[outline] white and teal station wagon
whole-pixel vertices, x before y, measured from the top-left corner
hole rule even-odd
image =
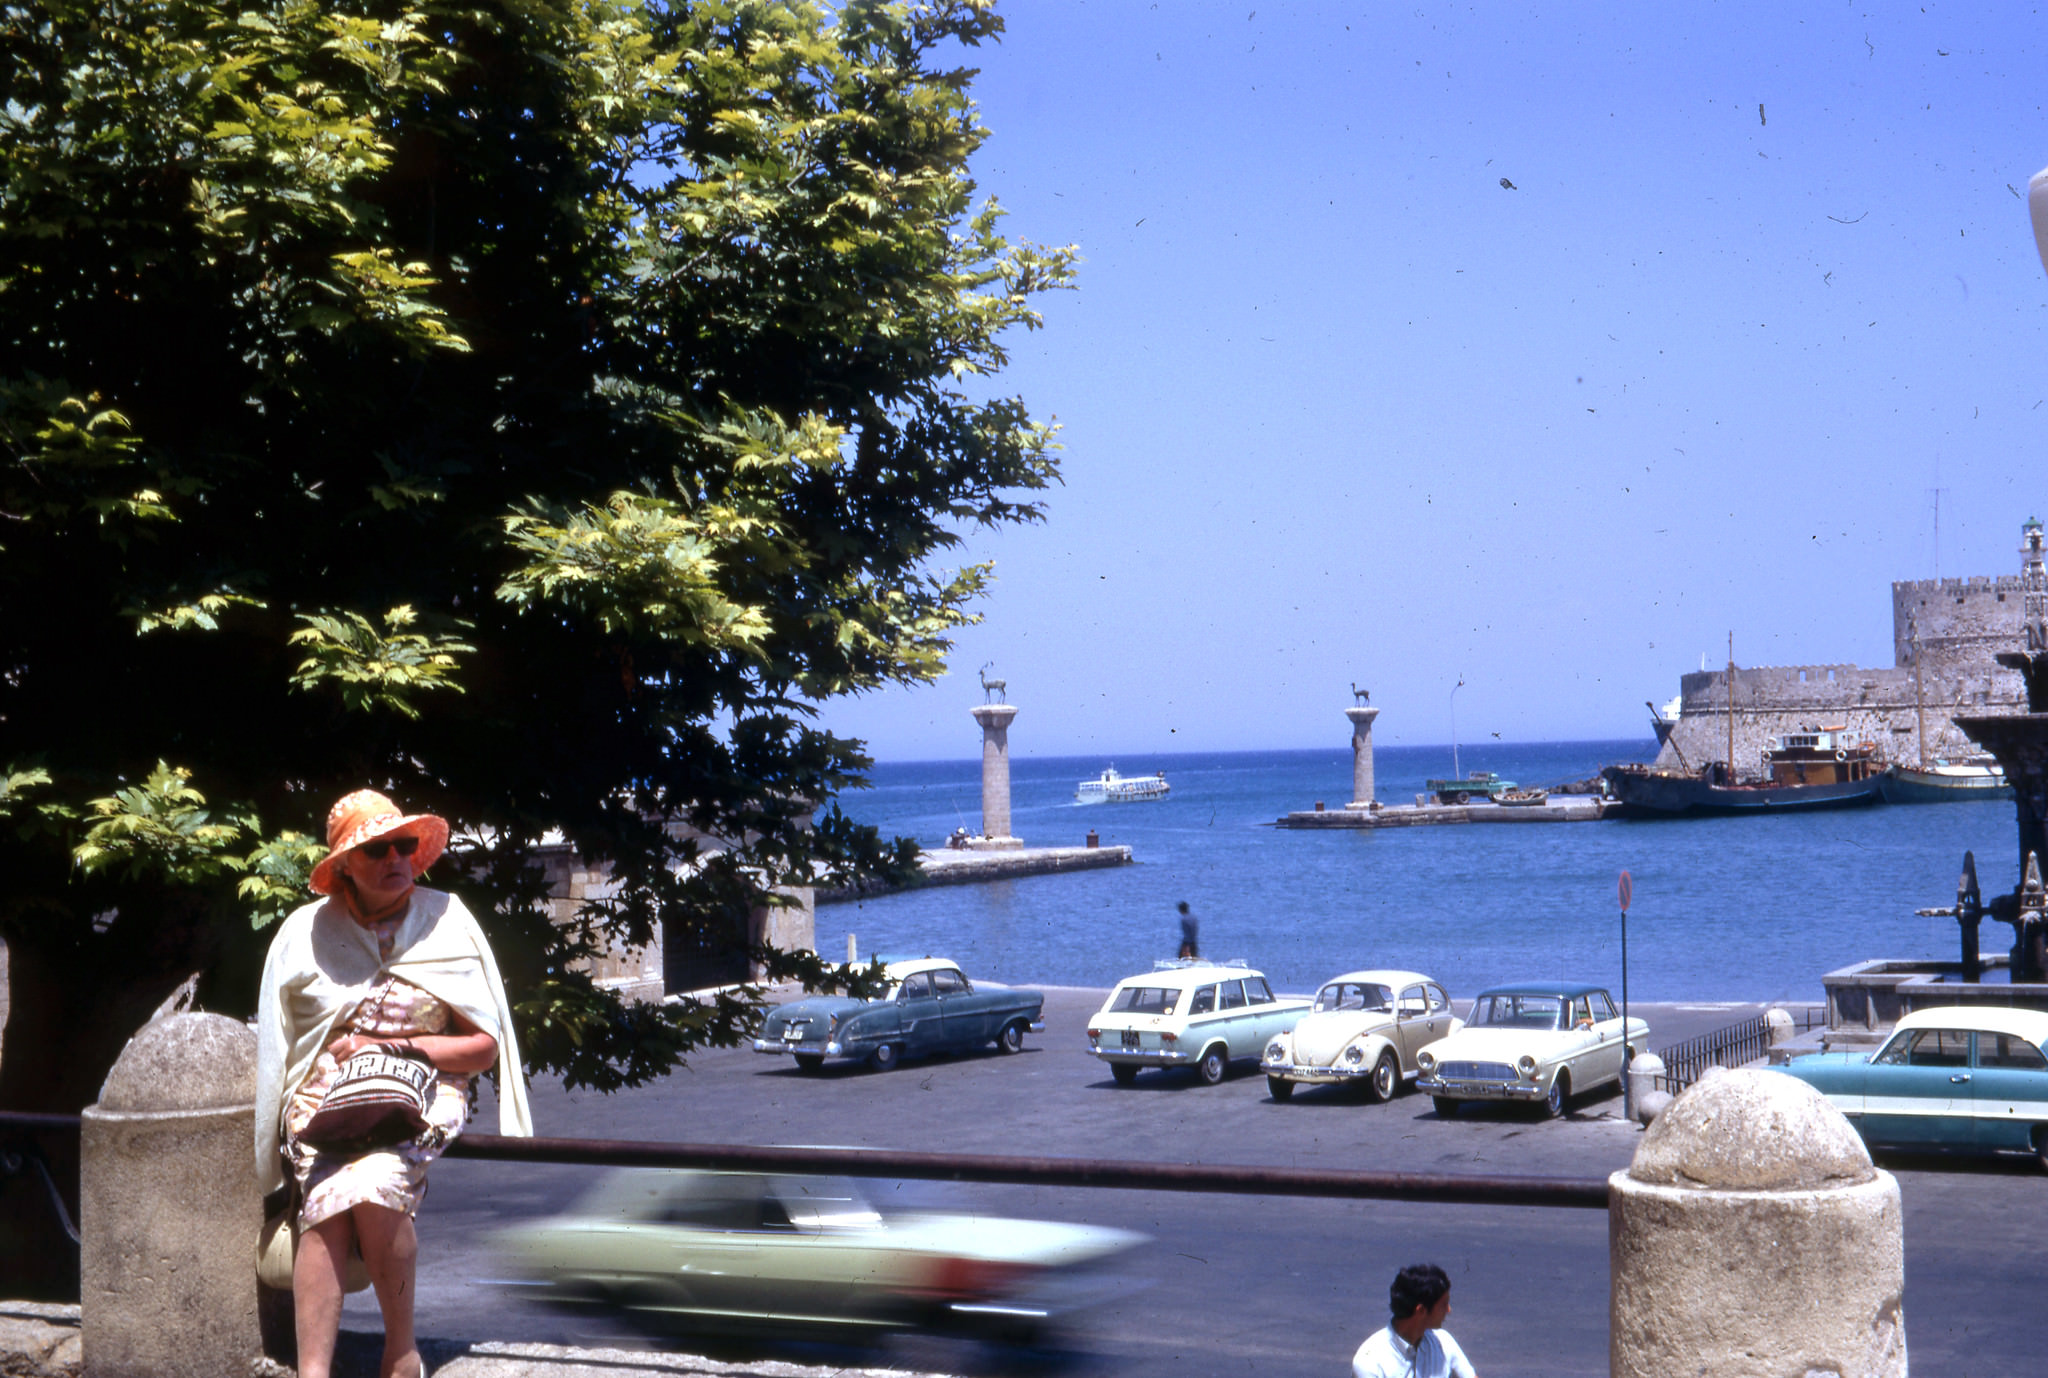
[[[1290,1030],[1311,1005],[1308,1000],[1276,998],[1263,974],[1242,964],[1182,960],[1158,963],[1155,971],[1121,980],[1088,1025],[1089,1052],[1107,1062],[1117,1083],[1128,1087],[1146,1067],[1191,1067],[1206,1085],[1222,1081],[1232,1061],[1258,1057],[1270,1038]]]
[[[1779,1069],[1819,1089],[1854,1124],[1869,1145],[1918,1150],[2035,1153],[2048,1165],[2048,1017],[2048,1012],[2002,1007],[1938,1007],[1909,1012],[1875,1054],[1823,1053],[1798,1057]]]

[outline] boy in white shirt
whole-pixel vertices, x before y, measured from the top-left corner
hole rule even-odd
[[[1476,1378],[1473,1368],[1452,1336],[1441,1328],[1449,1312],[1449,1278],[1439,1266],[1426,1264],[1409,1266],[1398,1273],[1390,1288],[1391,1324],[1369,1337],[1356,1351],[1352,1365],[1353,1378]]]

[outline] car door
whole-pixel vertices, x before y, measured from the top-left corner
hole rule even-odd
[[[1218,1022],[1217,1002],[1218,994],[1216,985],[1205,985],[1194,990],[1189,999],[1187,1015],[1178,1047],[1191,1056],[1198,1056],[1205,1043],[1223,1031]]]
[[[944,1032],[942,1009],[933,987],[932,972],[917,972],[905,978],[898,995],[900,1025],[905,1051],[921,1053],[929,1052],[942,1045]]]
[[[2048,1058],[2040,1048],[2020,1036],[1979,1030],[1976,1034],[1972,1071],[1972,1143],[1982,1149],[2032,1149],[2035,1127],[2048,1122]]]
[[[961,972],[950,968],[939,968],[930,973],[935,998],[940,1008],[941,1031],[934,1046],[956,1049],[975,1047],[993,1038],[993,1031],[987,1028],[990,1017],[987,998],[975,995]]]
[[[1291,1029],[1298,1013],[1292,1016],[1285,1010],[1276,1008],[1278,1003],[1263,975],[1251,975],[1242,979],[1251,1030],[1251,1055],[1258,1055],[1270,1039]]]
[[[1398,1047],[1401,1065],[1404,1069],[1414,1067],[1416,1053],[1442,1035],[1431,1033],[1430,1000],[1426,983],[1410,984],[1400,991],[1395,999],[1396,1019],[1394,1039]],[[1447,1006],[1443,1011],[1442,1023],[1447,1023]]]
[[[1241,978],[1218,983],[1218,1008],[1225,1037],[1228,1041],[1230,1058],[1256,1056],[1263,1046],[1257,1036],[1255,1012],[1248,1006]]]
[[[1972,1103],[1969,1032],[1964,1030],[1931,1027],[1914,1031],[1887,1044],[1867,1076],[1863,1128],[1867,1141],[1885,1144],[1934,1147],[1968,1145],[1972,1137],[1971,1116]]]
[[[1585,1087],[1620,1078],[1624,1064],[1626,1038],[1622,1017],[1605,991],[1595,991],[1575,1002],[1575,1009],[1584,1008],[1592,1021],[1593,1047],[1587,1059],[1588,1074],[1585,1080],[1575,1081],[1575,1086]]]

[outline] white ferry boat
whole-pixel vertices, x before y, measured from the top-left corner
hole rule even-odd
[[[1120,775],[1112,764],[1100,777],[1079,782],[1075,795],[1076,801],[1084,803],[1109,802],[1126,802],[1158,799],[1166,796],[1170,788],[1161,771],[1149,776],[1127,777]]]

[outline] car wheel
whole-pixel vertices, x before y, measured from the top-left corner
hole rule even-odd
[[[1284,1102],[1290,1099],[1295,1089],[1295,1083],[1283,1077],[1267,1076],[1270,1098],[1276,1102]]]
[[[1442,1096],[1433,1096],[1432,1101],[1434,1110],[1439,1118],[1448,1119],[1455,1117],[1461,1102],[1454,1098]]]
[[[1455,805],[1463,805],[1469,802],[1469,794],[1464,791],[1455,791],[1451,797],[1451,802]]]
[[[1383,1052],[1375,1066],[1367,1084],[1368,1099],[1376,1103],[1383,1103],[1392,1099],[1398,1088],[1400,1080],[1398,1064],[1391,1050]]]
[[[892,1070],[900,1063],[901,1050],[899,1045],[885,1042],[876,1046],[869,1055],[869,1061],[874,1070],[884,1072]]]
[[[1554,1119],[1562,1116],[1571,1093],[1568,1073],[1560,1069],[1554,1077],[1543,1102],[1543,1111],[1546,1118]]]
[[[2044,1168],[2048,1170],[2048,1124],[2036,1129],[2034,1133],[2034,1148]]]
[[[1228,1067],[1226,1051],[1222,1046],[1214,1046],[1205,1050],[1197,1064],[1196,1069],[1199,1078],[1203,1084],[1213,1086],[1224,1080]]]
[[[996,1046],[1002,1054],[1015,1054],[1023,1050],[1026,1025],[1021,1021],[1014,1021],[1003,1028],[996,1041]]]
[[[819,1054],[800,1053],[795,1055],[795,1062],[798,1069],[803,1072],[810,1073],[820,1070],[824,1064],[825,1058]]]
[[[1110,1069],[1115,1082],[1120,1086],[1128,1087],[1135,1083],[1139,1069],[1130,1063],[1110,1063]]]

